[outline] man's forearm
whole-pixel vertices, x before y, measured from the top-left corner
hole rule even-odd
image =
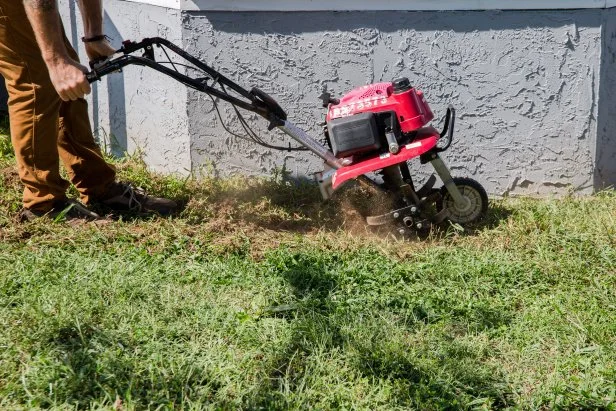
[[[57,0],[23,0],[27,16],[33,30],[43,58],[47,66],[51,83],[61,99],[65,101],[78,99],[89,93],[91,89],[84,72],[88,70],[70,57],[64,41],[64,33],[57,5]]]
[[[84,33],[86,38],[92,37],[104,34],[103,27],[102,0],[79,0],[79,5],[83,21]]]
[[[24,0],[25,11],[32,27],[43,58],[48,64],[61,59],[65,60],[69,57],[64,43],[62,27],[57,5],[57,0]]]

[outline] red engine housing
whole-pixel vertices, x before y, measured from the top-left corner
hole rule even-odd
[[[433,119],[434,115],[425,99],[422,91],[412,88],[399,92],[394,90],[394,85],[391,81],[363,86],[355,89],[344,96],[337,105],[329,104],[326,121],[365,112],[373,112],[394,111],[397,115],[402,132],[406,133],[414,131],[424,126]]]

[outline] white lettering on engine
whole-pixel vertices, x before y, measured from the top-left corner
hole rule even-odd
[[[387,104],[387,98],[373,97],[357,101],[345,106],[336,107],[332,109],[330,117],[335,118],[350,116],[351,115],[358,111],[375,107],[379,105],[383,105]]]

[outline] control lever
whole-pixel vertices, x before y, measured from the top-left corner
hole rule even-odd
[[[337,105],[340,103],[340,99],[332,98],[331,94],[328,92],[324,92],[318,97],[321,99],[323,104],[322,103],[323,108],[328,108],[329,104]]]
[[[97,71],[99,69],[110,61],[111,57],[104,57],[102,58],[96,59],[89,62],[89,65],[92,71],[85,73],[86,78],[90,84],[101,79]]]

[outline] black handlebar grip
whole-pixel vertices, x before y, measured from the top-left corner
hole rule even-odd
[[[99,78],[98,74],[94,71],[92,71],[90,72],[85,73],[86,78],[89,83],[92,83],[100,79]]]

